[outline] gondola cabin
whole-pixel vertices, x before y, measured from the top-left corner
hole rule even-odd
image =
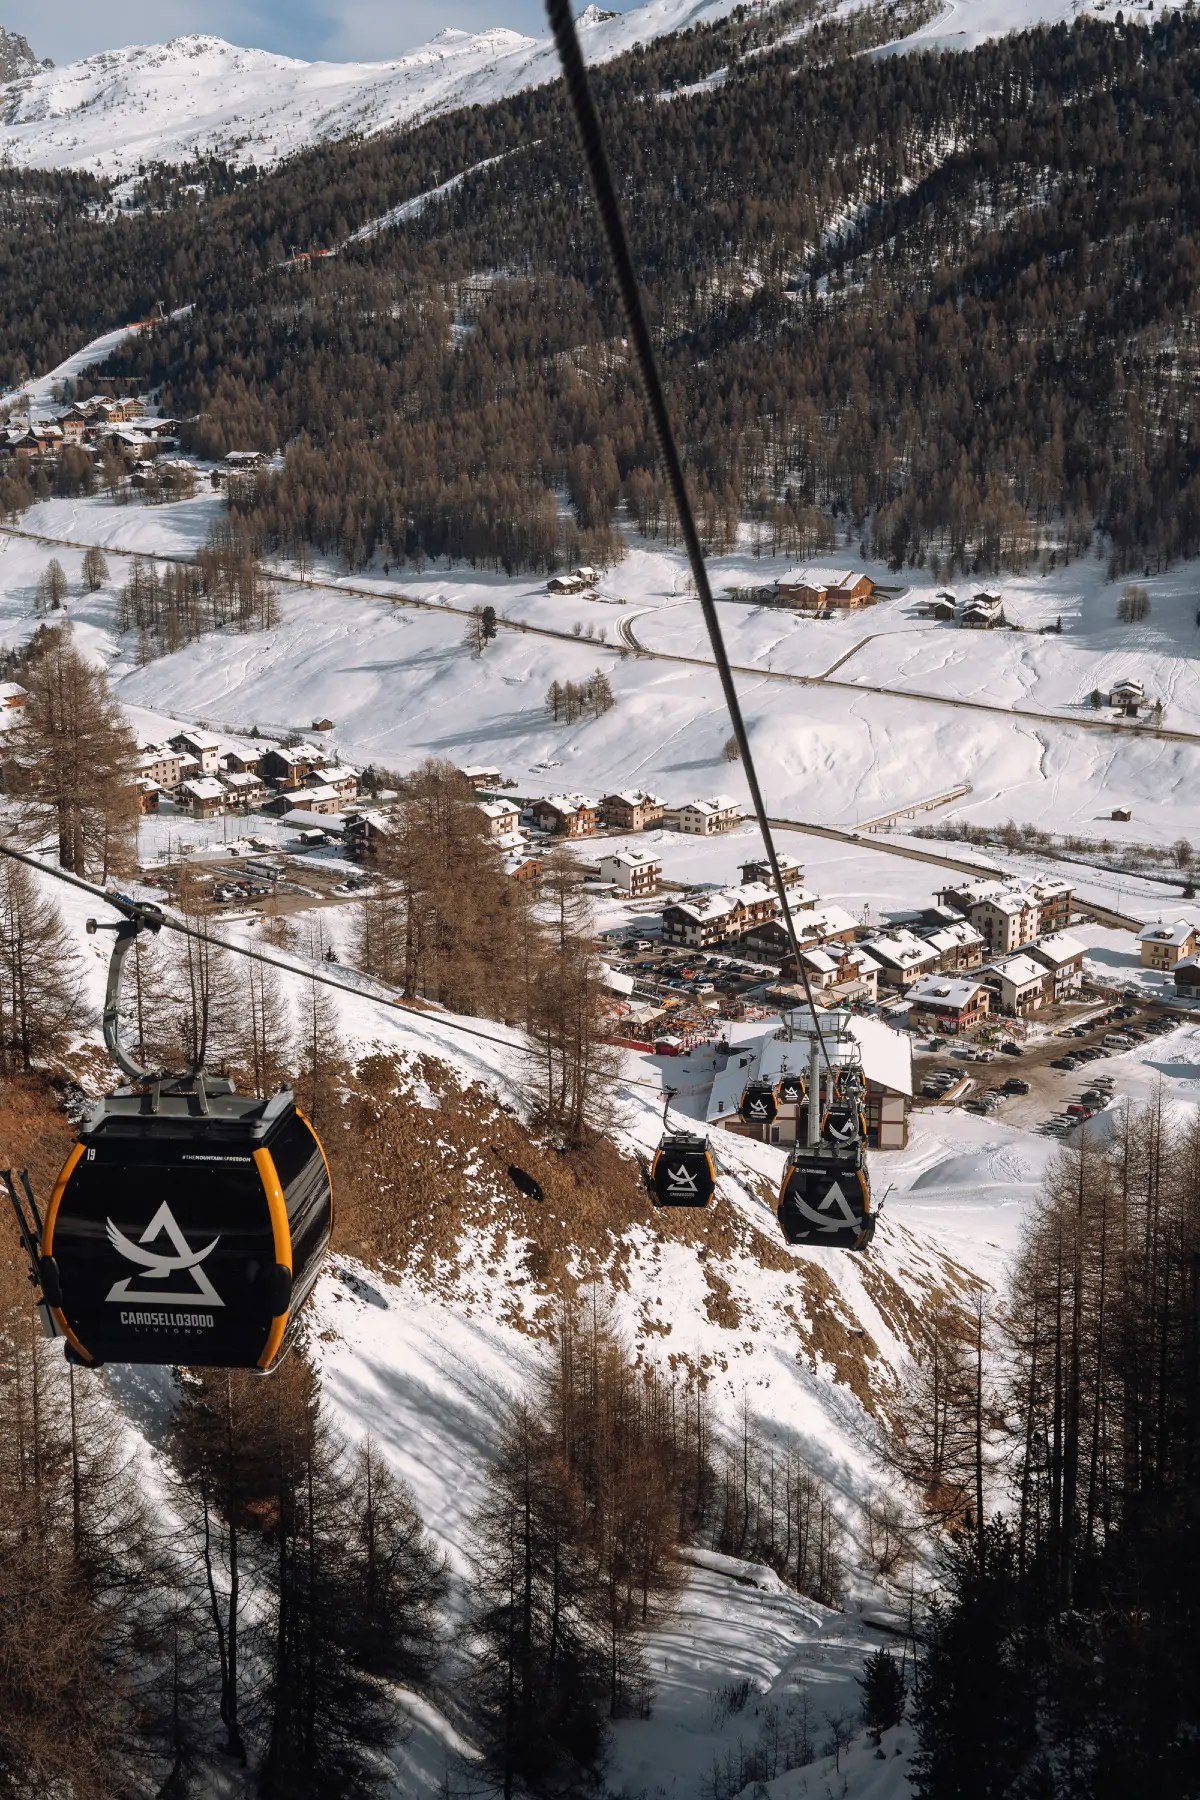
[[[775,1086],[767,1080],[757,1079],[748,1083],[743,1091],[738,1110],[742,1119],[748,1123],[763,1125],[770,1124],[776,1119],[778,1111],[778,1099]]]
[[[779,1105],[799,1105],[804,1103],[807,1092],[807,1079],[802,1071],[785,1071],[780,1076],[777,1089],[777,1097]]]
[[[867,1125],[865,1114],[857,1100],[842,1101],[836,1099],[827,1109],[821,1123],[821,1136],[824,1141],[836,1147],[848,1147],[860,1141],[866,1143]]]
[[[650,1179],[656,1205],[699,1207],[707,1205],[715,1190],[716,1175],[712,1156],[705,1138],[687,1133],[676,1133],[666,1136],[659,1146],[652,1164]]]
[[[71,1351],[82,1363],[183,1364],[270,1370],[322,1265],[332,1231],[332,1191],[327,1166],[317,1135],[286,1092],[262,1099],[211,1090],[229,1083],[210,1083],[208,1092],[120,1094],[104,1099],[68,1157],[51,1198],[42,1238],[39,1271],[45,1303]]]
[[[777,1215],[783,1234],[789,1243],[855,1250],[865,1250],[875,1231],[867,1158],[860,1143],[849,1151],[832,1151],[825,1145],[796,1150],[789,1159],[782,1182]]]

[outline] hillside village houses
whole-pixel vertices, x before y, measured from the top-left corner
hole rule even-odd
[[[603,796],[600,802],[601,819],[606,826],[627,833],[640,832],[658,824],[663,820],[666,810],[666,802],[656,796],[639,790],[625,790]]]
[[[865,574],[852,570],[829,572],[803,568],[787,572],[775,582],[775,597],[780,604],[823,610],[827,608],[851,611],[874,602],[874,582]]]
[[[1181,962],[1195,956],[1197,947],[1197,929],[1186,921],[1180,920],[1168,925],[1161,922],[1146,926],[1139,934],[1141,962],[1144,967],[1165,971],[1173,970]]]
[[[356,803],[360,771],[348,765],[328,762],[325,753],[308,744],[289,748],[271,746],[252,750],[224,748],[217,736],[194,727],[178,732],[167,744],[142,744],[135,766],[139,811],[157,811],[164,793],[196,819],[209,819],[229,810],[264,806],[264,810],[281,815],[292,811],[337,814]]]
[[[947,1035],[962,1035],[987,1017],[990,1010],[991,994],[985,983],[974,975],[945,976],[925,973],[912,983],[907,994],[911,1009],[911,1021],[915,1028],[931,1030]]]
[[[551,796],[533,801],[529,810],[533,824],[544,832],[573,838],[594,834],[598,828],[600,820],[599,802],[581,794]]]
[[[673,823],[681,833],[706,836],[734,829],[740,822],[741,816],[736,802],[726,795],[717,795],[708,798],[691,801],[665,816],[664,823]]]
[[[494,838],[501,838],[516,832],[519,823],[520,807],[511,802],[499,801],[478,801],[475,806],[483,817],[487,834]]]
[[[663,865],[647,851],[637,850],[622,850],[600,858],[599,866],[600,879],[633,898],[655,894]]]

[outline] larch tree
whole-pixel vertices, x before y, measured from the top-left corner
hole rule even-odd
[[[37,842],[50,826],[57,832],[59,864],[73,874],[102,881],[135,867],[137,812],[135,781],[136,741],[117,703],[110,697],[105,673],[79,654],[65,628],[46,631],[24,667],[22,680],[28,695],[19,723],[9,735],[11,756],[5,767],[6,787],[20,799],[24,834]]]
[[[109,568],[103,551],[98,546],[90,546],[85,553],[82,566],[82,577],[85,590],[91,594],[97,591],[109,580]]]
[[[59,1049],[83,1013],[82,984],[76,957],[55,900],[40,890],[37,877],[24,865],[7,857],[0,859],[0,1069],[30,1068],[34,1061]]]

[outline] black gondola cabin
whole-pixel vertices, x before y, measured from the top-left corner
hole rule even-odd
[[[739,1105],[739,1112],[742,1119],[748,1123],[757,1124],[770,1124],[776,1119],[778,1112],[778,1101],[775,1087],[769,1080],[757,1079],[748,1083],[743,1091]]]
[[[656,1205],[704,1207],[715,1192],[715,1169],[706,1139],[694,1134],[674,1133],[663,1139],[654,1157],[650,1179]]]
[[[874,1234],[875,1224],[866,1156],[860,1143],[848,1150],[832,1150],[826,1145],[793,1151],[782,1179],[777,1216],[788,1243],[864,1251]]]
[[[271,1369],[325,1257],[332,1225],[332,1191],[326,1162],[317,1135],[286,1092],[264,1099],[202,1092],[119,1094],[102,1102],[67,1159],[52,1196],[43,1234],[40,1273],[44,1297],[55,1323],[79,1361]]]

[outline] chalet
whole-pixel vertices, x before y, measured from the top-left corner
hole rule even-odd
[[[215,774],[221,762],[221,752],[219,740],[209,734],[187,728],[170,740],[170,747],[182,753],[190,754],[196,758],[202,775]]]
[[[787,572],[775,584],[776,597],[779,603],[807,608],[851,610],[874,603],[874,582],[863,573],[851,570],[831,572],[800,569]]]
[[[942,590],[935,594],[932,600],[927,603],[923,609],[925,616],[943,622],[952,622],[957,614],[957,596],[952,590]]]
[[[1044,937],[1029,947],[1029,957],[1047,969],[1052,979],[1052,992],[1054,1000],[1059,1000],[1078,990],[1082,984],[1082,973],[1085,947],[1065,931],[1059,931]]]
[[[712,835],[735,828],[740,822],[740,814],[737,803],[727,795],[718,795],[692,801],[675,810],[674,817],[679,832],[695,835]]]
[[[397,822],[391,813],[381,809],[364,811],[350,811],[345,815],[343,833],[344,839],[351,853],[360,860],[376,854],[381,843],[385,843],[396,834]]]
[[[181,803],[187,806],[193,818],[205,819],[221,814],[228,804],[228,793],[222,783],[213,776],[202,775],[182,782],[177,791],[177,797]]]
[[[1177,963],[1174,970],[1174,980],[1177,992],[1193,998],[1200,990],[1200,961],[1192,958]]]
[[[310,729],[317,732],[329,732],[334,730],[334,721],[326,716],[312,721]]]
[[[474,789],[495,788],[503,785],[501,772],[497,767],[480,765],[462,768],[458,772]]]
[[[979,967],[982,961],[983,935],[965,919],[958,919],[920,932],[920,938],[937,953],[936,973],[952,973]]]
[[[88,417],[80,408],[72,407],[61,415],[58,422],[62,431],[64,442],[74,445],[82,444],[88,423]]]
[[[600,879],[618,888],[624,893],[634,898],[655,893],[663,864],[648,852],[639,850],[625,850],[601,857],[599,864]]]
[[[485,831],[489,837],[500,838],[516,831],[519,823],[519,808],[515,803],[498,801],[476,802],[476,810],[482,817]]]
[[[664,908],[662,930],[664,940],[691,948],[701,948],[741,937],[754,927],[775,918],[779,911],[779,902],[773,891],[764,884],[749,884],[691,896],[686,900],[672,903]]]
[[[255,450],[231,450],[225,455],[224,462],[228,470],[238,472],[252,472],[265,467],[267,459],[263,452]]]
[[[1197,935],[1195,926],[1186,921],[1180,920],[1169,926],[1160,922],[1145,927],[1139,934],[1142,966],[1159,970],[1172,970],[1182,961],[1192,958],[1197,951]]]
[[[1046,965],[1023,953],[1017,953],[989,965],[981,971],[981,977],[994,995],[993,1011],[1017,1017],[1024,1017],[1037,1010],[1053,995],[1053,975]]]
[[[147,777],[139,777],[135,782],[135,788],[138,812],[142,815],[157,813],[162,789],[161,784]]]
[[[260,776],[254,773],[222,770],[218,778],[228,792],[230,805],[249,807],[261,803],[266,797],[267,790]]]
[[[960,1035],[988,1016],[991,996],[988,988],[982,980],[972,975],[951,977],[928,974],[921,976],[909,986],[907,993],[914,1025],[927,1029],[931,1028],[948,1035]]]
[[[223,768],[233,773],[258,775],[262,773],[261,764],[262,752],[257,749],[246,751],[231,749],[222,754],[221,763]]]
[[[642,831],[662,822],[666,809],[665,802],[655,795],[637,790],[626,790],[604,796],[600,802],[601,817],[605,825],[617,830],[629,833]]]
[[[28,698],[28,692],[20,684],[13,682],[0,682],[0,711],[19,710],[26,705]]]
[[[958,622],[961,627],[967,629],[987,630],[1006,624],[1001,595],[983,592],[975,595],[961,607],[958,613]]]
[[[322,750],[306,743],[290,747],[270,747],[260,756],[260,771],[265,779],[277,788],[290,789],[300,786],[307,776],[324,765],[326,756]]]
[[[512,853],[505,858],[505,872],[509,879],[535,886],[540,884],[542,873],[542,861],[538,858],[522,851]]]
[[[283,790],[267,801],[264,810],[281,817],[297,812],[304,812],[316,815],[329,815],[342,811],[343,800],[335,788],[330,785],[297,787]]]
[[[936,947],[907,930],[899,930],[892,933],[880,934],[865,941],[864,947],[878,967],[880,983],[891,989],[906,990],[921,977],[940,971],[940,955]]]
[[[576,594],[595,587],[599,579],[598,571],[589,566],[580,566],[570,573],[552,577],[547,584],[547,592],[554,594]]]
[[[1114,683],[1109,694],[1109,704],[1130,716],[1136,716],[1139,710],[1146,705],[1146,694],[1143,682],[1134,678],[1125,678]]]
[[[578,837],[595,833],[599,822],[599,803],[582,794],[558,795],[534,801],[530,809],[535,826],[544,832],[571,837]]]
[[[750,1027],[732,1027],[733,1033],[746,1032],[740,1042],[734,1042],[726,1067],[715,1075],[706,1110],[706,1126],[786,1146],[803,1140],[807,1122],[807,1102],[781,1101],[774,1123],[754,1126],[742,1120],[738,1109],[742,1091],[751,1080],[764,1079],[776,1084],[784,1073],[808,1072],[815,1015],[805,1006],[790,1011],[784,1029],[765,1037]],[[907,1119],[913,1089],[911,1040],[881,1021],[838,1011],[820,1015],[821,1034],[835,1062],[852,1061],[860,1067],[866,1080],[867,1143],[875,1149],[902,1149],[907,1143]]]
[[[832,945],[850,945],[854,943],[858,928],[855,920],[846,910],[836,905],[829,905],[819,908],[799,909],[793,896],[789,893],[789,906],[793,925],[801,951],[818,946],[828,948]],[[752,947],[763,955],[768,940],[778,942],[776,925],[772,923],[756,929],[745,941],[748,949]],[[781,951],[781,975],[797,979],[797,970],[785,935]],[[781,923],[777,931],[784,932]]]
[[[328,764],[309,772],[304,778],[303,787],[309,789],[319,786],[333,787],[343,804],[354,801],[357,797],[360,771],[347,765],[337,764]]]
[[[1130,822],[1132,819],[1132,809],[1127,806],[1119,806],[1112,809],[1110,816],[1114,822]]]
[[[184,777],[184,754],[168,747],[150,744],[141,746],[134,766],[138,777],[154,781],[169,789],[174,789]],[[195,758],[188,759],[199,773],[199,765]]]
[[[740,867],[740,879],[743,884],[754,882],[770,883],[774,879],[769,863],[765,857],[743,863]],[[790,855],[782,854],[776,858],[785,889],[800,888],[803,877],[803,864]]]

